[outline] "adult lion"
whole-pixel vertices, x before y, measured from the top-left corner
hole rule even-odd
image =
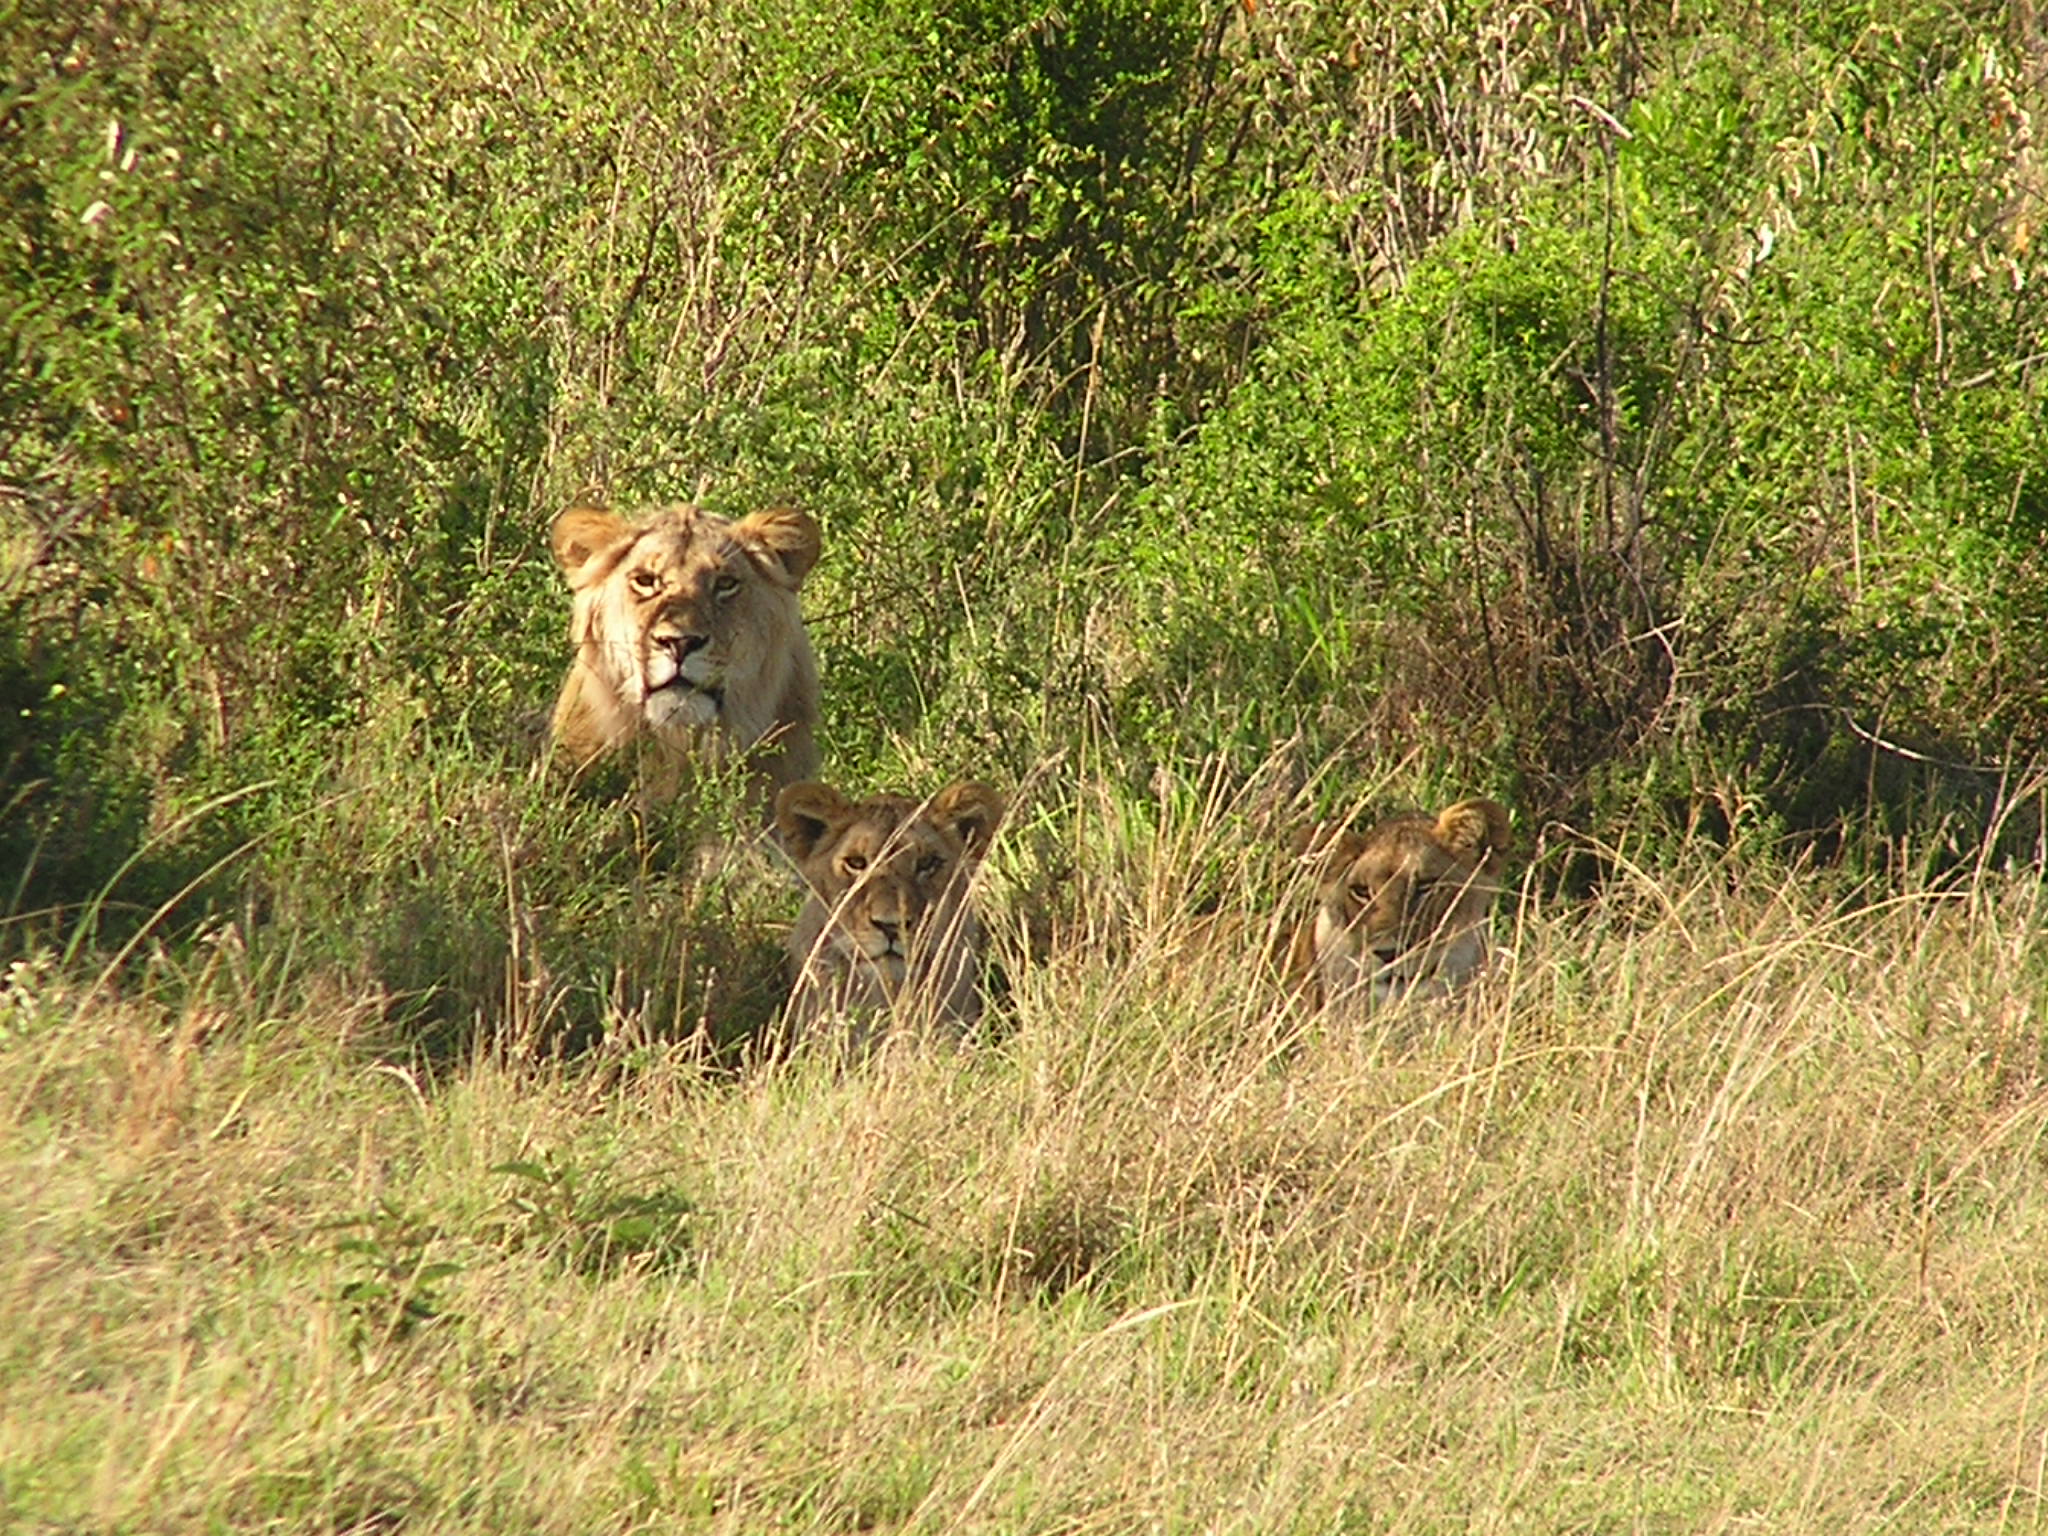
[[[608,753],[636,743],[653,750],[649,789],[665,796],[677,792],[688,760],[717,763],[737,755],[749,764],[766,791],[817,773],[818,671],[799,608],[798,591],[820,554],[820,531],[811,517],[789,509],[764,510],[734,521],[686,504],[657,508],[632,523],[602,508],[575,504],[560,514],[552,529],[552,550],[573,594],[570,636],[573,657],[552,717],[552,744],[580,771]]]
[[[803,781],[782,789],[774,812],[777,832],[809,891],[789,940],[792,989],[786,1019],[799,1036],[830,1015],[846,1016],[849,1049],[861,1054],[891,1014],[912,1014],[964,1027],[980,1017],[980,928],[971,904],[969,888],[1005,810],[1001,798],[987,785],[962,780],[926,799],[884,792],[855,802],[827,784]]]
[[[1510,845],[1509,813],[1490,798],[1461,799],[1437,815],[1409,813],[1383,820],[1362,837],[1345,829],[1313,829],[1297,839],[1297,851],[1315,860],[1317,903],[1314,919],[1297,930],[1292,968],[1309,982],[1323,1005],[1370,1006],[1404,996],[1442,997],[1476,973],[1488,959],[1487,920],[1499,887],[1500,860]]]

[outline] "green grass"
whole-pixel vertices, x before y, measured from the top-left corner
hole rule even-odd
[[[1080,822],[1077,874],[1048,956],[1026,960],[1027,902],[1003,879],[990,892],[1010,986],[986,1037],[961,1048],[900,1049],[854,1072],[805,1051],[731,1073],[685,1043],[620,1037],[567,1061],[500,1038],[432,1072],[380,1047],[380,1002],[314,986],[272,991],[233,935],[118,992],[38,951],[14,966],[0,1010],[0,1509],[26,1530],[799,1531],[2031,1530],[2048,1520],[2042,1172],[2048,1117],[2048,953],[2039,883],[1996,876],[1878,899],[1824,878],[1704,857],[1670,874],[1618,873],[1593,900],[1511,902],[1500,969],[1465,1000],[1348,1031],[1294,1018],[1221,935],[1265,923],[1264,899],[1225,909],[1189,938],[1172,896],[1260,854],[1202,812],[1136,852],[1100,817]]]

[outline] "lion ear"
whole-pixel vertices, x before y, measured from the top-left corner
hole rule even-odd
[[[1363,851],[1364,841],[1339,822],[1317,822],[1297,829],[1287,840],[1288,851],[1298,862],[1314,864],[1319,872],[1348,863]]]
[[[787,785],[778,794],[775,806],[775,826],[783,847],[796,861],[806,859],[845,819],[851,803],[839,791],[821,782],[802,781]]]
[[[969,857],[978,860],[987,853],[1006,808],[999,794],[987,785],[973,781],[960,781],[949,786],[933,798],[930,813],[933,819],[959,837]]]
[[[552,551],[572,587],[581,587],[608,574],[616,554],[629,539],[631,530],[623,520],[605,509],[578,504],[563,511],[554,522],[551,535]]]
[[[732,526],[732,535],[752,557],[792,589],[799,587],[821,555],[821,534],[818,524],[805,513],[786,508],[774,508],[751,514]]]
[[[1457,802],[1440,813],[1434,829],[1438,840],[1458,854],[1484,860],[1507,850],[1511,843],[1509,816],[1503,807],[1491,799],[1471,798]]]
[[[1297,828],[1286,837],[1286,846],[1289,854],[1296,859],[1308,858],[1327,842],[1331,830],[1326,823],[1312,823]]]

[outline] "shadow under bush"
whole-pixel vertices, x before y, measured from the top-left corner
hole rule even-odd
[[[292,945],[299,965],[351,974],[383,995],[398,1038],[434,1056],[459,1050],[477,1034],[530,1048],[575,1050],[606,1039],[695,1039],[716,1056],[742,1049],[760,1035],[780,1005],[784,983],[780,936],[794,902],[790,880],[754,834],[734,831],[734,794],[707,793],[701,803],[642,806],[634,792],[611,794],[461,750],[438,755],[425,735],[410,772],[373,756],[345,767],[339,788],[284,823],[248,886],[270,943]]]

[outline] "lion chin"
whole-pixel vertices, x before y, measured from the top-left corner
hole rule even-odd
[[[664,733],[694,731],[718,727],[721,716],[722,691],[695,687],[680,680],[651,689],[645,698],[643,715],[650,730]]]
[[[774,789],[817,772],[818,671],[797,596],[820,551],[820,532],[810,517],[783,508],[764,511],[733,521],[692,506],[659,507],[630,521],[600,508],[578,505],[564,511],[553,525],[552,548],[572,594],[570,667],[557,699],[551,731],[555,751],[579,771],[612,752],[641,742],[652,746],[653,779],[643,787],[663,796],[680,790],[691,763],[746,762],[764,807]]]

